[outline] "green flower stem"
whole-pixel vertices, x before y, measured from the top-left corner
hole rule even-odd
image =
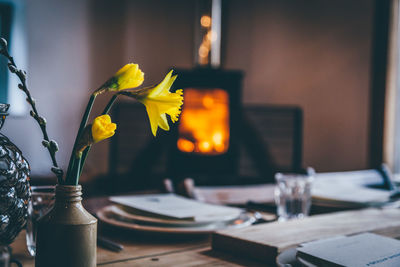
[[[79,172],[81,168],[80,167],[81,156],[77,157],[74,157],[76,162],[75,163],[72,173],[73,173],[74,180],[74,184],[72,185],[78,185],[79,180],[80,176],[80,172]]]
[[[88,145],[84,151],[83,150],[82,156],[80,160],[80,163],[79,176],[81,175],[83,168],[84,165],[89,152],[90,152],[91,146],[92,145]]]
[[[109,112],[116,100],[119,95],[118,93],[114,94],[113,96],[108,103],[103,111],[102,115],[108,114]]]
[[[90,144],[83,152],[80,161],[79,177],[80,177],[84,165],[89,152],[90,152],[91,146]],[[108,114],[110,110],[115,102],[119,94],[117,93],[116,95],[115,93],[108,103],[102,113],[102,115]]]
[[[97,94],[92,94],[86,107],[86,109],[81,122],[75,141],[72,152],[70,158],[67,174],[66,179],[66,184],[73,185],[77,185],[79,181],[79,176],[72,172],[76,166],[75,167],[76,164],[80,165],[80,158],[76,158],[75,151],[80,138],[86,125]],[[79,171],[80,167],[78,167]]]

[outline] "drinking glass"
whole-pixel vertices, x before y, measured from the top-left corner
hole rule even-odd
[[[31,186],[32,193],[31,200],[28,205],[28,217],[26,229],[26,235],[27,247],[29,252],[31,256],[36,256],[36,238],[37,222],[39,218],[47,213],[54,204],[55,196],[55,186]]]
[[[307,174],[290,174],[278,173],[274,176],[277,184],[275,190],[275,200],[277,207],[277,213],[279,221],[285,221],[291,219],[300,219],[308,216],[311,205],[311,188],[313,179],[313,175]]]

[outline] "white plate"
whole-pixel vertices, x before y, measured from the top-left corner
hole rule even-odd
[[[218,230],[227,229],[240,228],[248,226],[255,222],[256,219],[248,213],[243,213],[237,218],[233,220],[226,222],[218,222],[205,225],[201,226],[172,227],[167,225],[166,226],[146,224],[140,224],[132,220],[118,215],[113,212],[112,206],[106,206],[97,212],[96,214],[99,219],[104,222],[111,225],[127,229],[140,231],[153,232],[163,233],[186,234],[203,234],[210,233],[214,232]]]
[[[152,225],[175,226],[202,226],[210,224],[216,221],[195,221],[183,220],[165,219],[161,218],[151,217],[140,215],[125,211],[124,208],[117,205],[109,205],[109,211],[113,213],[119,217],[122,217],[122,220],[127,219],[135,223],[141,224]],[[225,220],[225,222],[231,221],[233,219]]]
[[[122,205],[122,209],[129,213],[142,216],[149,217],[166,219],[201,222],[208,223],[218,221],[225,221],[237,218],[243,211],[243,209],[218,205],[214,205],[198,201],[173,194],[151,194],[147,195],[138,195],[116,196],[108,198],[113,202]]]

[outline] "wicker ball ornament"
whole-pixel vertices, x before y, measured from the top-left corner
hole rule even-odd
[[[29,181],[30,169],[27,160],[23,157],[21,152],[7,137],[0,133],[0,245],[10,245],[18,234],[25,226],[28,214],[28,203],[31,195],[31,191]],[[9,105],[0,103],[0,130],[3,125],[5,118],[6,118]]]

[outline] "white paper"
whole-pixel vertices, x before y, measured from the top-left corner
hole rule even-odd
[[[316,182],[326,182],[344,185],[351,183],[352,185],[363,186],[378,184],[382,184],[383,180],[382,176],[379,171],[373,169],[368,170],[349,171],[341,172],[337,172],[319,173],[315,174]]]
[[[194,189],[194,194],[198,200],[205,202],[216,204],[245,205],[249,201],[261,203],[274,203],[274,194],[275,184],[262,184],[258,185],[251,185],[229,186],[201,186],[201,193],[198,195],[196,189]]]
[[[143,195],[129,196],[111,197],[110,201],[143,211],[176,219],[185,219],[197,221],[224,221],[237,218],[243,211],[242,209],[230,207],[208,204],[178,196],[174,194],[155,194],[151,195]]]
[[[383,184],[383,179],[380,173],[376,170],[363,170],[361,171],[340,172],[334,173],[320,173],[316,174],[312,189],[312,196],[316,203],[330,203],[332,204],[341,202],[346,203],[366,204],[381,203],[388,201],[391,193],[389,190],[378,189],[367,187],[369,185]]]

